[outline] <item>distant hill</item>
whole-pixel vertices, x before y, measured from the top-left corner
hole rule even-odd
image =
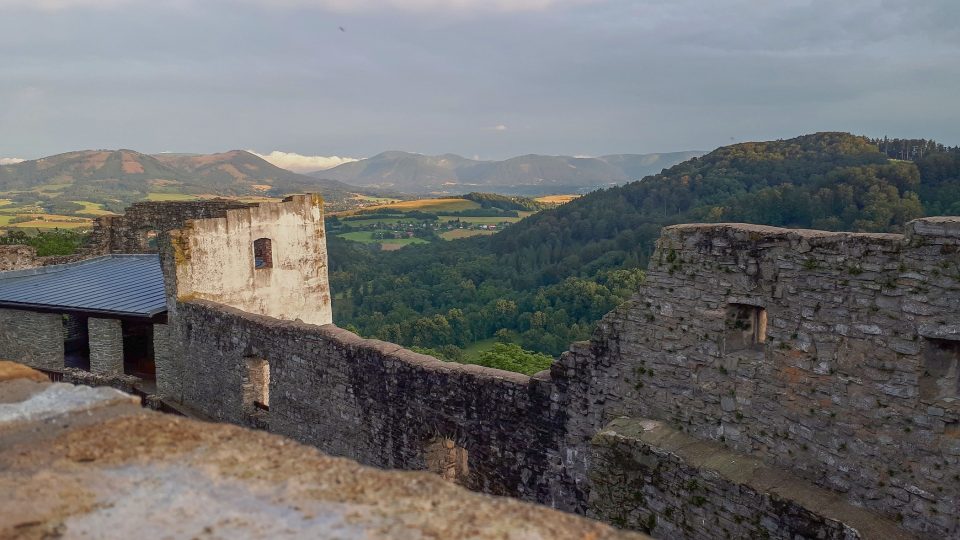
[[[308,190],[320,192],[331,205],[338,205],[360,193],[368,191],[333,180],[328,180],[297,174],[275,166],[253,154],[240,150],[208,155],[176,154],[145,155],[130,149],[77,151],[0,167],[0,192],[26,192],[37,191],[48,198],[102,202],[115,207],[111,202],[122,204],[144,199],[151,193],[166,193],[229,196],[277,196]]]
[[[323,171],[309,173],[313,177],[337,180],[360,186],[387,188],[416,193],[437,192],[463,193],[483,189],[506,193],[520,193],[537,194],[566,191],[587,191],[599,187],[606,187],[639,179],[705,153],[693,151],[658,154],[622,154],[588,158],[561,156],[525,155],[501,161],[477,161],[453,154],[432,156],[396,151],[391,151]]]

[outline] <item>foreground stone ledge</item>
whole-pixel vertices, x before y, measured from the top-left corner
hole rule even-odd
[[[647,531],[660,538],[769,538],[868,539],[889,540],[915,538],[894,523],[868,511],[851,505],[838,495],[779,469],[765,465],[762,461],[734,452],[717,443],[700,441],[655,420],[620,418],[614,420],[593,438],[592,488],[589,515],[629,528]]]
[[[282,437],[221,424],[210,424],[144,410],[131,397],[113,389],[45,383],[42,374],[17,365],[0,361],[0,493],[5,494],[0,510],[0,538],[96,537],[177,538],[546,538],[643,538],[586,519],[518,501],[472,493],[429,473],[379,471],[342,458],[333,458]],[[44,414],[27,414],[42,401]],[[55,396],[63,407],[49,406]]]

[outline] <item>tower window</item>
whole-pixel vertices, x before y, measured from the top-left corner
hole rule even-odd
[[[270,239],[266,238],[261,238],[254,241],[254,265],[256,269],[269,268],[273,267],[272,243]]]

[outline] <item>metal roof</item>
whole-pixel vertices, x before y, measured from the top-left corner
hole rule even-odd
[[[152,317],[166,311],[166,303],[163,280],[159,256],[155,254],[132,255],[109,255],[73,263],[0,273],[0,308],[6,308],[54,312],[77,312],[128,317]]]

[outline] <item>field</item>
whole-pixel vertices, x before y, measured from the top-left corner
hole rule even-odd
[[[386,209],[401,212],[419,211],[435,213],[446,212],[453,212],[480,208],[480,204],[460,198],[440,198],[438,199],[422,199],[396,202],[388,204],[367,206],[361,210],[356,209],[332,214],[333,215],[351,215],[367,211]]]
[[[70,216],[47,214],[20,214],[20,216],[33,217],[32,221],[28,221],[10,224],[9,219],[5,225],[23,229],[37,228],[39,229],[66,228],[89,228],[92,224],[92,220],[85,218],[81,218]],[[5,218],[12,218],[17,216],[2,215],[0,219]],[[3,225],[3,221],[0,221],[0,225]]]
[[[113,213],[104,209],[102,204],[88,201],[72,201],[85,207],[77,213],[86,214],[98,216],[105,215],[113,215]]]
[[[542,203],[551,204],[558,204],[556,205],[564,204],[580,197],[582,195],[570,194],[564,194],[562,195],[551,195],[540,197],[535,198],[535,200]]]
[[[420,220],[412,218],[386,217],[376,217],[378,218],[362,219],[356,219],[344,220],[343,223],[353,227],[361,227],[379,224],[385,224],[414,223]]]
[[[385,250],[398,249],[404,246],[417,243],[427,243],[427,240],[419,238],[387,239],[374,239],[372,231],[355,231],[353,232],[343,233],[337,236],[350,240],[358,242],[371,244],[375,243],[379,243],[383,244]],[[396,246],[398,247],[389,248],[386,246]]]
[[[398,199],[370,196],[369,195],[355,194],[354,199],[363,203],[384,204],[394,203],[400,201]]]
[[[514,223],[520,220],[525,216],[517,217],[471,217],[453,216],[439,215],[440,222],[445,222],[453,220],[458,220],[465,223],[478,224],[497,224],[505,222]]]
[[[147,201],[185,201],[196,200],[200,198],[199,196],[189,194],[169,193],[150,192],[147,196]]]
[[[496,231],[487,230],[465,229],[456,229],[448,231],[439,234],[445,240],[453,240],[461,238],[464,238],[481,235],[491,235],[496,233]]]

